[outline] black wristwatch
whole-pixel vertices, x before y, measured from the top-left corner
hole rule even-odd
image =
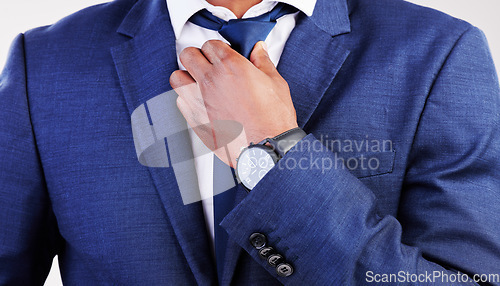
[[[248,147],[243,150],[237,160],[236,173],[238,179],[248,191],[252,190],[257,184],[277,163],[285,154],[307,135],[302,129],[297,127],[272,138],[268,138],[256,144],[251,143]]]

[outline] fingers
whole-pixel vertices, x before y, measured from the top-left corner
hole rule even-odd
[[[178,70],[171,74],[170,83],[172,87],[178,95],[177,104],[182,113],[186,115],[188,114],[187,110],[191,110],[200,105],[199,101],[203,101],[198,86],[195,81],[187,71]]]
[[[207,117],[208,118],[202,94],[196,82],[187,71],[178,70],[173,73],[170,78],[170,84],[175,90],[178,95],[177,104],[179,109],[183,115],[187,118],[191,118],[194,113],[198,119],[199,123],[204,123],[208,121]]]
[[[213,64],[220,63],[223,59],[234,56],[241,56],[237,52],[232,49],[229,45],[219,40],[209,40],[202,45],[201,50],[205,57]]]
[[[176,102],[179,110],[182,114],[191,128],[195,128],[210,123],[207,110],[205,106],[203,98],[197,84],[190,84],[176,89],[177,94],[179,95]]]
[[[170,77],[170,84],[173,89],[177,89],[181,87],[186,86],[190,84],[194,84],[195,82],[194,78],[186,71],[178,70],[174,72],[173,72]]]
[[[192,47],[188,47],[182,51],[179,57],[181,62],[192,77],[198,82],[202,82],[204,78],[212,73],[213,65],[222,62],[222,61],[234,64],[240,62],[244,58],[224,42],[217,40],[209,40],[199,49]],[[276,76],[278,73],[268,54],[266,45],[263,41],[259,41],[255,46],[250,56],[250,60],[255,67],[272,77]]]
[[[178,95],[177,104],[179,109],[185,116],[190,113],[187,111],[193,110],[204,108],[204,104],[202,96],[200,91],[196,82],[187,71],[178,70],[171,74],[170,83],[172,87]]]
[[[192,47],[185,48],[180,54],[179,58],[182,64],[193,78],[199,83],[204,77],[211,69],[213,65],[209,61],[203,54],[200,49]]]
[[[218,40],[209,40],[199,49],[193,47],[189,47],[183,50],[179,56],[181,62],[195,81],[201,84],[212,82],[213,76],[219,73],[221,68],[226,68],[233,69],[245,62],[247,60],[230,47],[230,46],[223,42]]]
[[[273,77],[277,75],[278,73],[275,67],[268,54],[267,49],[265,42],[261,41],[260,41],[256,43],[250,56],[250,60],[254,65],[256,67],[260,70],[268,75],[268,76]]]

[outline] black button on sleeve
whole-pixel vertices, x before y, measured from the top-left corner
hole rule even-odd
[[[274,248],[270,247],[264,247],[259,250],[259,256],[263,259],[267,259],[270,255],[275,253],[275,252]]]
[[[294,270],[292,266],[290,264],[286,263],[281,263],[276,267],[276,271],[279,276],[284,277],[288,277],[293,274]]]
[[[275,267],[281,263],[284,259],[282,255],[278,254],[273,254],[269,256],[267,260],[269,265]]]
[[[260,233],[253,233],[250,237],[249,239],[252,246],[256,249],[260,249],[264,247],[266,245],[267,241],[266,236]]]

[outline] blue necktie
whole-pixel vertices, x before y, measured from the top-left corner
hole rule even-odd
[[[235,202],[237,190],[235,179],[231,168],[214,155],[213,176],[213,189],[214,195],[213,199],[214,205],[214,232],[215,238],[214,238],[216,261],[216,265],[219,283],[221,282],[223,272],[225,256],[227,245],[228,235],[226,231],[219,225],[224,218],[233,208],[236,202]]]
[[[259,41],[264,41],[276,24],[276,20],[285,15],[297,12],[296,8],[279,2],[271,11],[260,16],[250,18],[225,21],[215,16],[205,9],[200,11],[192,16],[189,21],[204,28],[217,31],[230,43],[232,48],[248,59],[255,44]],[[219,225],[225,216],[234,208],[237,189],[232,169],[215,156],[214,157],[213,175],[214,211],[215,249],[218,279],[221,283],[228,236],[226,231]]]
[[[264,41],[276,24],[276,20],[285,15],[297,12],[297,9],[292,6],[282,3],[278,3],[271,11],[262,15],[256,17],[243,19],[236,19],[225,21],[211,14],[208,10],[204,9],[193,15],[189,20],[192,23],[207,29],[218,31],[220,35],[226,39],[230,43],[232,48],[247,58],[249,57],[254,46],[259,41]]]

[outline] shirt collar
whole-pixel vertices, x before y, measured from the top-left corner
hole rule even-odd
[[[227,8],[214,6],[204,0],[166,0],[169,13],[172,25],[176,38],[179,39],[183,28],[191,16],[203,9],[207,9],[215,15],[225,20],[228,20],[235,17],[233,13],[229,10]],[[262,0],[262,2],[252,7],[243,17],[244,18],[257,16],[260,14],[251,15],[252,13],[257,13],[262,10],[262,14],[269,11],[279,2],[285,3],[295,7],[308,16],[312,16],[316,2],[316,0],[282,0],[278,1],[274,0]],[[250,17],[246,15],[250,13]]]

